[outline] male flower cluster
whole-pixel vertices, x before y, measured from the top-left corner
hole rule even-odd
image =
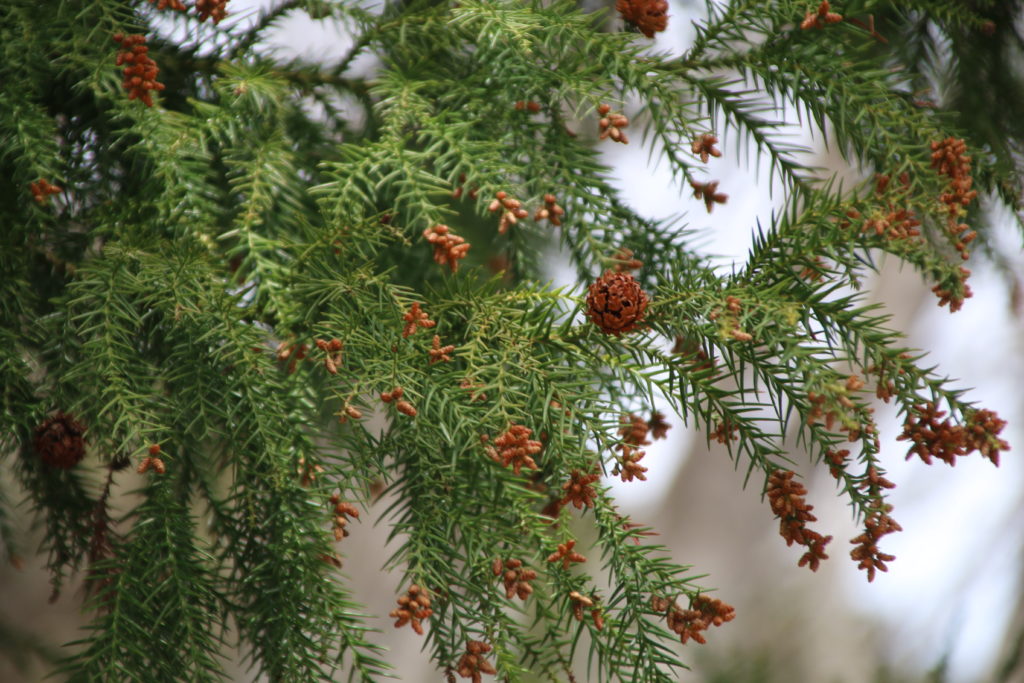
[[[491,651],[491,646],[482,641],[467,641],[466,651],[461,657],[457,667],[460,677],[472,679],[472,683],[482,683],[482,673],[493,675],[497,673],[496,669],[484,658],[485,654]]]
[[[394,628],[399,628],[407,624],[419,635],[423,635],[424,631],[421,622],[432,615],[431,601],[426,591],[416,584],[412,584],[405,595],[396,599],[399,607],[389,613],[391,617],[396,618]]]
[[[829,557],[824,551],[825,545],[831,540],[832,536],[824,536],[807,528],[806,524],[817,520],[811,512],[813,506],[807,504],[804,498],[807,492],[804,486],[799,481],[794,481],[795,472],[776,469],[769,477],[766,493],[773,511],[780,522],[780,534],[790,547],[794,542],[809,549],[798,562],[798,566],[808,565],[812,571],[816,571],[821,561]]]
[[[533,591],[533,587],[528,583],[538,577],[537,571],[523,568],[523,561],[516,559],[511,559],[503,561],[497,557],[492,564],[493,575],[502,577],[506,593],[506,597],[510,600],[514,595],[525,601]]]
[[[998,466],[999,452],[1009,449],[1009,443],[997,437],[1006,423],[992,411],[986,410],[975,411],[964,426],[954,424],[949,418],[943,419],[947,412],[938,410],[933,401],[915,405],[905,422],[903,433],[896,439],[910,441],[912,445],[908,451],[907,458],[917,455],[928,465],[933,456],[953,467],[956,457],[966,455],[976,450]]]
[[[122,49],[117,55],[116,62],[117,66],[126,65],[123,71],[124,77],[123,86],[128,92],[129,100],[139,99],[148,107],[152,107],[153,103],[150,91],[163,91],[166,86],[156,80],[159,70],[155,62],[148,55],[148,48],[145,44],[146,38],[142,35],[127,35],[118,33],[113,36],[113,40],[121,45]]]
[[[864,532],[850,541],[857,546],[850,553],[852,559],[858,563],[858,568],[866,570],[869,582],[873,581],[876,574],[876,570],[885,572],[888,568],[885,563],[896,558],[890,554],[882,553],[878,547],[878,541],[885,535],[902,530],[901,526],[888,515],[891,506],[879,503],[879,507],[872,511],[864,521]]]
[[[735,609],[721,600],[699,595],[691,599],[690,609],[681,609],[676,602],[656,596],[652,597],[651,605],[654,611],[665,614],[668,627],[679,636],[683,645],[691,639],[705,645],[706,640],[702,633],[712,626],[719,626],[735,618]]]
[[[495,439],[494,443],[497,449],[488,446],[488,452],[495,461],[500,463],[505,467],[511,466],[515,474],[520,474],[522,467],[537,471],[538,467],[533,457],[543,449],[541,442],[529,438],[532,433],[531,429],[522,425],[512,424],[506,432]]]
[[[433,259],[441,266],[448,265],[452,273],[457,272],[459,260],[465,257],[471,245],[461,237],[451,232],[449,226],[440,224],[424,229],[423,235],[426,240],[433,245],[434,249]]]

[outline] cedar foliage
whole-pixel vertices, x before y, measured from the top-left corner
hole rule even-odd
[[[618,2],[641,26],[566,0],[395,0],[371,10],[356,1],[280,0],[253,22],[232,22],[230,3],[109,0],[6,0],[0,7],[0,384],[3,388],[0,445],[22,491],[3,491],[2,542],[9,556],[21,552],[7,522],[12,501],[27,495],[42,526],[55,597],[71,573],[88,572],[92,624],[58,667],[73,680],[203,680],[221,678],[224,647],[240,643],[254,669],[273,680],[380,679],[389,668],[337,566],[366,530],[350,523],[387,486],[390,532],[401,543],[387,565],[405,575],[395,619],[422,631],[434,662],[449,676],[573,680],[573,655],[581,648],[596,680],[672,681],[687,659],[678,645],[734,617],[729,605],[704,593],[694,567],[676,565],[617,510],[595,473],[643,479],[642,446],[666,429],[652,408],[666,400],[688,424],[727,444],[747,483],[766,492],[786,542],[806,546],[799,564],[817,568],[831,538],[817,533],[789,458],[797,446],[831,471],[865,529],[851,555],[872,576],[888,562],[877,541],[898,528],[883,497],[887,487],[869,392],[899,405],[911,454],[948,462],[975,450],[998,462],[1001,419],[974,406],[892,330],[883,311],[862,301],[860,280],[883,251],[915,268],[953,311],[970,295],[960,257],[987,243],[988,229],[975,195],[1019,209],[1019,125],[996,100],[1022,88],[985,92],[994,109],[980,126],[961,93],[926,104],[920,88],[983,78],[1007,80],[994,45],[1018,44],[1008,3],[951,0],[709,3],[703,16],[671,16],[667,30],[695,20],[697,39],[680,57],[657,53],[642,36],[663,28],[664,3]],[[700,232],[643,217],[614,190],[598,150],[629,138],[645,146],[712,207],[728,197],[705,170],[716,146],[754,145],[785,193],[785,209],[756,231],[748,260],[725,272],[692,246]],[[298,12],[343,26],[355,39],[347,54],[318,63],[281,58],[264,48],[268,31]],[[847,188],[823,176],[784,135],[784,105],[827,136],[865,179]],[[579,284],[557,289],[544,282],[539,256],[553,242],[569,253]],[[85,459],[43,457],[63,435],[59,414],[84,425]],[[129,467],[143,471],[134,509],[121,520],[107,506],[111,489],[131,482]],[[577,545],[579,518],[596,531],[596,548]],[[380,61],[368,78],[349,68],[366,53]],[[638,317],[620,321],[620,294]],[[938,73],[949,63],[975,73]]]

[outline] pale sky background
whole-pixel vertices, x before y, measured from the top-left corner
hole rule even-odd
[[[905,532],[886,537],[884,548],[898,559],[870,585],[840,547],[847,540],[838,532],[832,562],[843,565],[840,588],[857,609],[882,619],[890,630],[893,660],[916,662],[922,670],[934,666],[943,652],[950,653],[949,682],[966,683],[981,680],[989,671],[998,652],[1020,580],[1023,531],[1021,485],[1024,473],[1019,457],[1024,441],[1019,417],[1024,414],[1020,388],[1024,375],[1021,321],[1011,314],[1007,283],[975,264],[971,284],[975,294],[955,316],[937,306],[930,292],[917,318],[893,323],[905,326],[909,346],[931,351],[927,361],[951,377],[964,378],[956,386],[973,387],[967,399],[996,410],[1009,424],[1003,435],[1015,449],[1005,454],[998,469],[977,455],[961,459],[955,468],[904,460],[905,444],[894,440],[900,430],[891,407],[878,407],[884,461],[891,479],[899,484],[889,497]],[[699,244],[725,268],[744,261],[757,219],[768,226],[772,209],[779,206],[780,193],[769,198],[767,165],[757,174],[739,136],[719,131],[725,156],[708,162],[708,178],[721,180],[721,189],[729,194],[729,202],[708,215],[702,203],[673,183],[666,167],[648,167],[648,152],[635,131],[630,145],[605,145],[607,160],[617,168],[616,181],[627,201],[647,217],[660,218],[685,213],[691,228],[708,228]],[[651,468],[649,481],[642,487],[610,481],[625,510],[655,509],[673,482],[673,474],[695,438],[677,425],[669,438],[650,447],[644,463]],[[344,54],[352,42],[342,31],[290,18],[273,37],[282,53],[332,61]],[[669,31],[657,37],[653,48],[680,54],[695,34],[689,20],[701,17],[703,3],[673,1]],[[830,491],[818,491],[812,498],[824,526],[849,520],[848,507]],[[999,229],[998,238],[1024,271],[1020,237],[1008,220]],[[253,0],[232,0],[230,21],[251,22],[253,8],[270,4]],[[372,60],[360,60],[355,70],[372,69]],[[792,131],[814,145],[806,131]],[[902,292],[892,291],[882,297],[901,297]],[[753,490],[736,495],[758,495]]]

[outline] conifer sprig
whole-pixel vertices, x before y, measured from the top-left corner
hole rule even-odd
[[[888,326],[886,315],[856,292],[881,252],[914,266],[953,312],[971,295],[962,262],[987,238],[976,192],[1017,205],[1015,146],[974,132],[958,112],[922,105],[915,93],[933,65],[911,28],[929,22],[952,35],[989,28],[989,7],[969,10],[960,3],[810,2],[709,3],[692,46],[678,58],[652,51],[644,38],[679,25],[656,0],[615,3],[630,31],[566,0],[395,1],[376,9],[354,3],[278,1],[248,23],[231,21],[230,2],[66,2],[44,14],[29,0],[0,5],[0,143],[0,251],[0,444],[41,524],[56,597],[70,572],[89,573],[91,625],[61,664],[70,679],[224,678],[226,650],[238,647],[257,672],[276,680],[382,679],[389,668],[340,569],[370,531],[354,521],[378,500],[396,550],[387,563],[396,597],[395,626],[411,626],[446,677],[578,680],[581,661],[601,680],[675,680],[688,658],[677,648],[742,615],[703,589],[694,564],[679,564],[618,511],[599,474],[643,485],[645,448],[667,425],[641,417],[663,404],[725,448],[765,496],[786,543],[804,546],[798,563],[815,570],[839,544],[820,532],[793,471],[802,454],[831,473],[864,529],[849,555],[871,580],[891,560],[878,543],[899,528],[886,501],[885,456],[872,413],[871,396],[896,404],[909,456],[953,462],[974,451],[998,464],[1003,420],[971,403]],[[615,143],[647,146],[710,211],[739,192],[708,171],[713,158],[746,144],[770,160],[769,180],[782,181],[783,209],[755,234],[748,258],[727,274],[696,247],[700,235],[680,221],[652,221],[615,189],[599,149]],[[282,58],[266,47],[284,18],[301,13],[351,32],[353,47],[321,62]],[[805,148],[785,137],[792,109],[862,172],[863,181],[844,188],[809,165]],[[545,282],[541,254],[554,243],[565,249],[578,280],[559,289]],[[145,477],[122,517],[111,503],[133,476]],[[6,505],[0,508],[0,543],[14,553]],[[368,76],[350,69],[363,54],[380,60]]]

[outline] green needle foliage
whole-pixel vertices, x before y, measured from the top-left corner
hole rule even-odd
[[[663,2],[619,0],[624,17],[565,0],[398,0],[381,3],[280,0],[251,21],[220,20],[227,0],[5,0],[0,6],[0,448],[22,491],[3,491],[0,539],[12,558],[19,551],[8,521],[14,501],[27,496],[42,526],[55,597],[71,573],[87,574],[92,623],[59,666],[71,680],[202,680],[222,678],[224,651],[237,646],[269,680],[381,679],[389,667],[338,567],[369,529],[347,524],[387,489],[394,553],[387,566],[405,577],[394,619],[417,630],[446,678],[674,681],[687,658],[679,646],[734,618],[730,606],[704,593],[695,567],[676,565],[617,509],[597,474],[644,479],[641,448],[666,430],[654,406],[669,404],[685,422],[726,445],[749,485],[767,495],[785,541],[805,547],[800,563],[816,569],[831,538],[815,531],[790,459],[799,451],[831,471],[864,528],[850,555],[871,577],[890,560],[877,543],[898,526],[889,515],[883,466],[870,395],[898,405],[910,454],[949,463],[975,450],[997,463],[1002,420],[972,404],[889,327],[884,311],[863,301],[859,282],[884,252],[916,269],[952,311],[971,296],[962,259],[990,239],[980,200],[1019,208],[1020,118],[1005,116],[1024,88],[988,93],[986,126],[972,126],[963,93],[929,99],[920,88],[971,82],[960,67],[1009,83],[992,48],[970,47],[987,32],[1013,43],[1010,4],[953,0],[709,3],[705,12],[671,17],[668,31],[696,23],[696,40],[680,57],[657,53],[642,34],[658,31]],[[704,163],[723,146],[753,145],[784,194],[784,209],[756,231],[748,259],[727,273],[693,247],[701,233],[639,215],[613,187],[599,151],[630,136],[712,206],[727,200]],[[317,63],[275,56],[266,38],[284,19],[300,14],[341,27],[354,38],[349,52]],[[863,183],[844,188],[814,167],[787,136],[786,117],[794,112],[860,170]],[[578,284],[560,289],[545,283],[540,254],[557,243],[571,258]],[[111,489],[142,480],[126,515],[110,506]]]

